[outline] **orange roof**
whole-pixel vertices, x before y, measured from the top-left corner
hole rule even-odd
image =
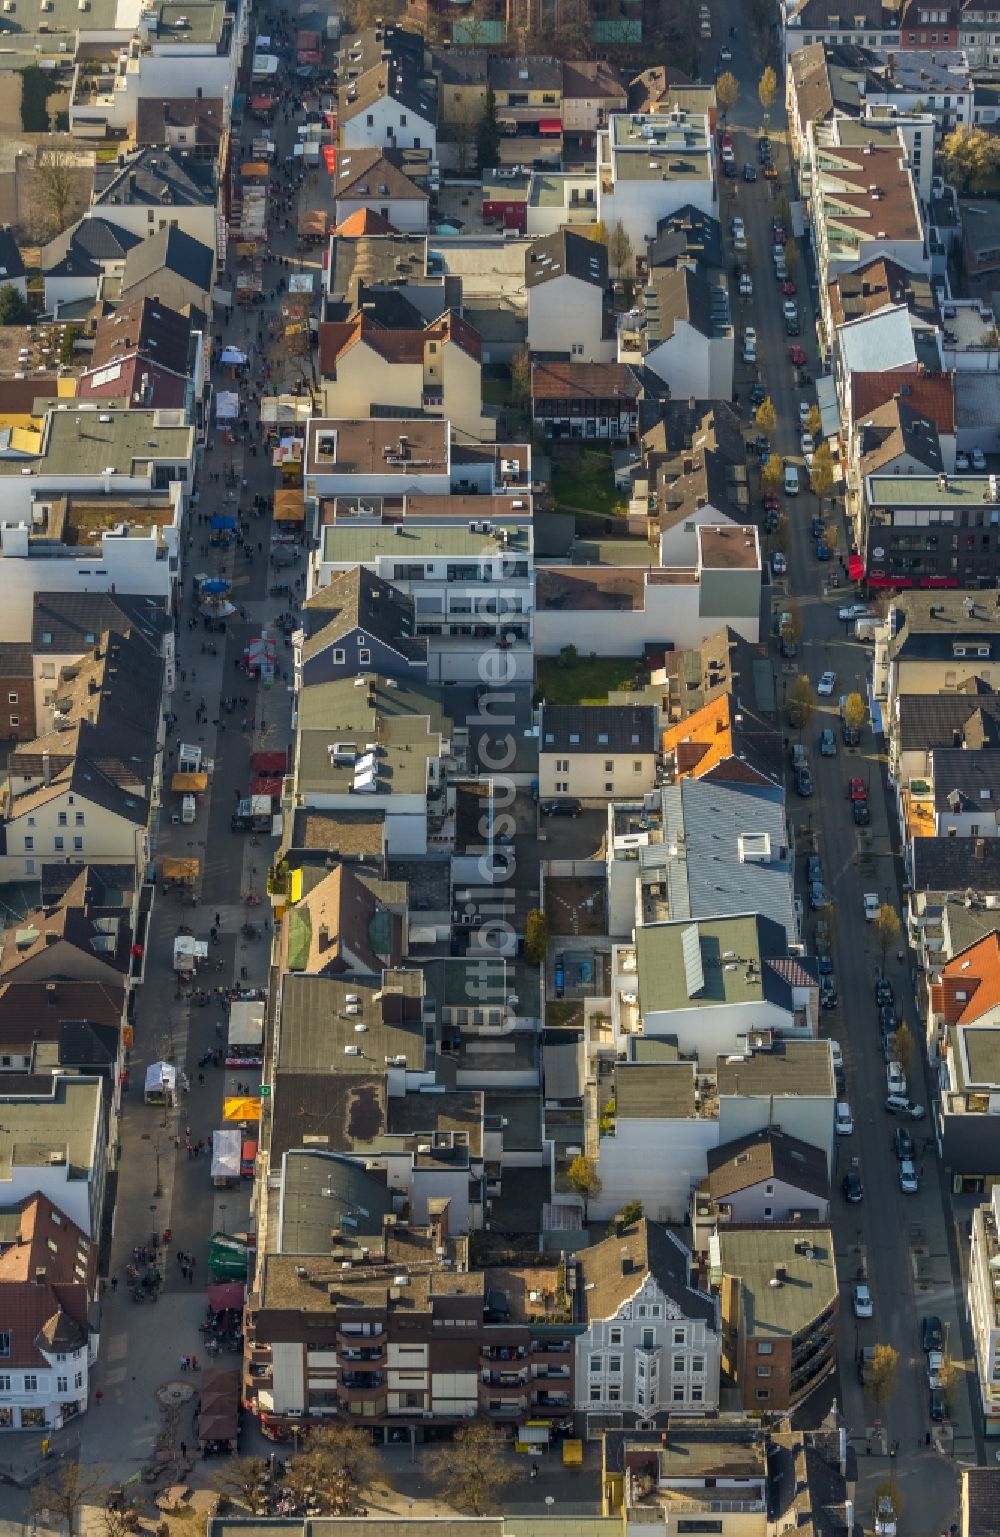
[[[382,235],[399,233],[385,216],[372,209],[365,208],[356,210],[336,228],[336,235],[352,238],[357,238],[367,235]]]
[[[669,727],[661,733],[663,754],[672,756],[675,763],[675,778],[700,777],[720,762],[733,755],[732,713],[731,696],[724,694],[707,704],[680,722]]]
[[[943,1016],[947,1026],[972,1024],[1000,1005],[1000,935],[995,930],[955,956],[944,968],[938,982],[932,984],[931,993],[932,1009]]]

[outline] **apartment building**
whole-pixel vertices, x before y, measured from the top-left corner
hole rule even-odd
[[[542,711],[539,754],[539,793],[544,797],[606,798],[612,796],[642,794],[655,788],[657,777],[656,720],[653,707],[609,706],[561,706],[544,704]]]
[[[1000,1120],[997,1113],[997,1095],[1000,1090],[1000,936],[992,929],[941,964],[929,989],[927,1037],[940,1093],[939,1124],[943,1158],[965,1189],[990,1191],[1000,1179]],[[994,897],[982,920],[995,923],[1000,899]]]
[[[610,231],[620,222],[636,252],[644,252],[648,241],[655,237],[659,221],[690,204],[706,215],[718,216],[718,197],[714,146],[708,115],[678,108],[662,113],[611,113],[606,127],[597,130],[597,216]]]
[[[1000,1184],[994,1184],[989,1201],[977,1207],[973,1213],[967,1289],[967,1301],[977,1373],[984,1434],[989,1438],[1000,1436],[1000,1227]]]

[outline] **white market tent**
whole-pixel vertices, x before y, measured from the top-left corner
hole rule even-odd
[[[213,1179],[238,1180],[240,1176],[240,1166],[242,1143],[242,1133],[238,1130],[219,1129],[213,1132],[213,1148],[211,1174]]]
[[[235,1001],[231,1006],[228,1039],[229,1046],[259,1046],[263,1043],[264,1031],[265,1005],[262,1001]]]
[[[177,1078],[176,1069],[172,1064],[162,1061],[158,1061],[148,1065],[145,1076],[145,1097],[147,1102],[151,1099],[161,1100],[166,1094],[175,1094]]]

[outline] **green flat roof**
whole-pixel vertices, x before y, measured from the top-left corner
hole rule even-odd
[[[760,944],[757,917],[752,915],[712,920],[682,920],[639,927],[636,936],[639,995],[643,1013],[680,1009],[701,1009],[713,1003],[739,1003],[762,1000],[760,973]],[[693,926],[697,929],[702,968],[703,987],[693,996],[689,997],[684,960],[684,936]],[[756,963],[756,981],[747,982],[746,961],[750,959]],[[728,969],[723,956],[733,951],[743,962]]]
[[[939,477],[932,475],[895,476],[882,474],[869,477],[870,504],[877,506],[906,506],[913,505],[939,507],[943,510],[956,507],[995,505],[990,494],[990,475],[948,475],[944,486],[939,484]]]
[[[155,412],[124,410],[111,412],[78,410],[51,411],[43,437],[43,451],[38,457],[0,459],[0,474],[18,477],[26,468],[38,475],[74,474],[83,477],[99,477],[112,466],[117,474],[136,474],[143,465],[151,461],[186,461],[193,453],[194,427],[157,424]]]
[[[720,1228],[719,1237],[723,1273],[740,1278],[743,1291],[745,1334],[749,1337],[778,1337],[798,1334],[839,1297],[839,1289],[832,1232],[827,1229],[766,1229],[728,1230]],[[777,1266],[784,1266],[785,1278],[780,1288],[772,1285]],[[799,1251],[808,1243],[811,1257]]]
[[[508,542],[502,547],[492,533],[473,532],[468,527],[402,526],[383,525],[349,526],[335,524],[324,527],[322,560],[334,562],[363,562],[391,555],[403,562],[432,559],[436,557],[494,557],[512,553],[527,554],[531,545],[527,529],[508,528]]]

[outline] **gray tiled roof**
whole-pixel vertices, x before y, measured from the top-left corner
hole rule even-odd
[[[946,837],[914,838],[911,847],[912,874],[911,885],[916,891],[964,893],[968,888],[980,892],[995,892],[1000,890],[1000,838]]]
[[[1000,741],[1000,696],[949,692],[929,695],[904,694],[898,698],[895,733],[900,751],[929,751],[936,748],[995,745]]]
[[[608,284],[608,253],[605,245],[567,229],[561,229],[553,234],[535,239],[525,252],[525,286],[531,289],[567,274],[604,291]]]
[[[989,747],[979,750],[948,747],[932,750],[930,771],[934,787],[935,809],[942,814],[952,811],[958,813],[982,812],[984,823],[995,820],[1000,809],[1000,754]]]
[[[126,259],[122,283],[122,293],[126,296],[132,288],[152,278],[160,271],[169,270],[206,294],[211,290],[214,254],[210,248],[175,226],[161,229],[130,251]]]
[[[606,752],[650,754],[655,751],[655,737],[656,711],[650,706],[613,705],[603,706],[571,706],[545,705],[543,713],[540,749],[546,753],[588,754]]]

